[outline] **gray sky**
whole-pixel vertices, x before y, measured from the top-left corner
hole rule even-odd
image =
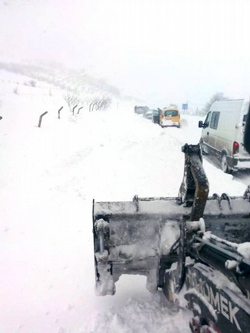
[[[144,99],[152,107],[161,107],[169,103],[180,103],[188,101],[192,107],[201,106],[218,90],[233,98],[250,97],[250,0],[109,0],[0,0],[0,59],[5,61],[22,60],[47,60],[59,62],[71,67],[83,68],[88,72],[104,78],[110,83],[115,85],[125,93]]]

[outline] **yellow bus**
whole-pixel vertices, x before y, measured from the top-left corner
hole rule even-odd
[[[170,106],[170,107],[163,108],[161,111],[160,118],[160,126],[163,127],[175,126],[179,128],[180,128],[180,113],[178,108],[174,106]]]

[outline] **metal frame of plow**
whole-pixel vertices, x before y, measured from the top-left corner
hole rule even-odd
[[[203,215],[207,200],[209,192],[209,183],[204,170],[202,162],[202,157],[200,145],[191,145],[185,144],[182,148],[182,150],[185,154],[184,177],[180,188],[178,197],[180,204],[183,204],[187,206],[191,206],[192,204],[192,209],[190,219],[192,221],[198,221]]]

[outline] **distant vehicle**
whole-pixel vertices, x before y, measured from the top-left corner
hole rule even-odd
[[[153,111],[152,120],[153,122],[159,124],[160,122],[160,115],[161,111],[158,107],[158,109],[154,109]]]
[[[164,108],[161,110],[160,119],[160,126],[163,127],[175,126],[179,128],[180,128],[180,114],[179,109],[175,106],[171,105],[171,106]]]
[[[249,101],[241,99],[239,100],[216,101],[211,107],[204,122],[200,121],[199,123],[199,127],[204,128],[202,130],[200,142],[203,150],[206,153],[217,157],[221,164],[221,168],[225,173],[229,173],[243,169],[250,169],[250,156],[244,148],[243,137],[247,114],[249,110]]]
[[[146,106],[135,106],[134,108],[134,112],[138,114],[143,114],[145,116],[146,114],[149,110],[150,109]]]

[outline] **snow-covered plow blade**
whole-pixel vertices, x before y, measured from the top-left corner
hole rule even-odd
[[[122,274],[139,274],[147,276],[147,288],[152,292],[162,285],[161,277],[169,263],[167,258],[172,246],[180,238],[180,226],[184,218],[186,222],[188,233],[204,230],[202,220],[198,222],[190,221],[192,207],[185,207],[179,204],[178,198],[139,198],[130,202],[100,202],[94,203],[94,238],[96,273],[97,293],[101,295],[112,294],[116,291],[114,284]],[[250,223],[249,219],[250,205],[249,201],[241,197],[228,198],[224,199],[215,196],[208,199],[203,216],[206,222],[206,231],[210,230],[216,235],[235,242],[244,242],[250,239]]]

